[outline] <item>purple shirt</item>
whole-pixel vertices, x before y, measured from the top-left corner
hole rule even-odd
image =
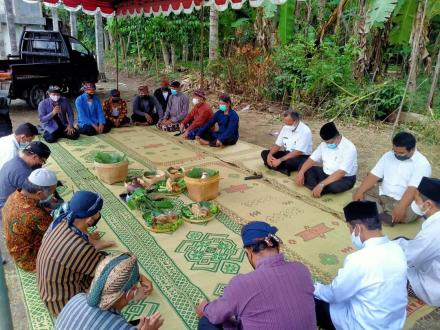
[[[170,119],[174,123],[179,123],[187,116],[189,108],[189,100],[185,93],[178,92],[177,95],[171,95],[168,100],[167,109],[164,115],[164,119]]]
[[[223,296],[209,303],[204,309],[204,314],[212,324],[223,324],[224,329],[236,329],[228,322],[233,318],[240,320],[240,328],[247,330],[286,329],[317,330],[314,300],[313,294],[314,290],[310,273],[302,263],[285,261],[283,253],[276,256],[264,257],[257,262],[255,271],[242,275],[235,276],[225,288]]]
[[[54,106],[54,102],[51,98],[46,98],[39,103],[38,108],[38,113],[40,121],[44,130],[52,133],[58,129],[58,124],[54,119],[52,113]],[[71,106],[69,101],[64,97],[60,97],[58,103],[61,109],[61,113],[57,115],[64,126],[74,126],[74,117],[73,110]]]

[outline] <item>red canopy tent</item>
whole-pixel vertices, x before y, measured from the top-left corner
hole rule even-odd
[[[240,9],[246,1],[253,7],[258,7],[262,5],[265,0],[210,0],[206,1],[200,0],[113,0],[115,1],[107,0],[23,0],[30,3],[42,2],[45,6],[56,7],[61,6],[70,11],[77,11],[81,10],[88,14],[94,15],[99,10],[104,17],[118,16],[151,15],[168,15],[171,13],[177,14],[184,13],[188,14],[194,11],[194,9],[199,10],[202,5],[207,6],[214,4],[217,10],[222,11],[226,10],[229,6],[233,9]],[[269,0],[275,4],[282,4],[287,0]]]

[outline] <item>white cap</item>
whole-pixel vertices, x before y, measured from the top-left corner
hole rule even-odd
[[[29,175],[28,180],[32,183],[39,186],[46,187],[53,186],[57,184],[57,178],[54,172],[44,168],[40,168],[35,170]]]

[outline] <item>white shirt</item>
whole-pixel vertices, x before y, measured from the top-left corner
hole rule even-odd
[[[320,283],[315,284],[315,296],[319,299],[329,303],[331,319],[336,329],[358,330],[365,329],[389,330],[403,329],[406,317],[407,295],[407,266],[404,253],[397,243],[389,241],[388,236],[367,239],[364,248],[347,256],[344,262],[344,266],[339,271],[337,276],[330,285],[324,285]]]
[[[379,187],[379,194],[391,197],[396,200],[400,200],[408,187],[417,187],[424,176],[429,177],[431,176],[431,167],[427,159],[420,153],[416,150],[412,157],[410,159],[403,161],[399,161],[395,156],[393,151],[389,151],[383,155],[372,170],[371,173],[377,177],[383,179]]]
[[[6,162],[18,155],[19,151],[19,144],[17,140],[16,139],[15,134],[11,134],[0,138],[0,170]]]
[[[397,241],[403,249],[407,259],[408,269],[408,279],[416,295],[425,302],[434,306],[440,307],[440,245],[438,239],[440,235],[440,210],[423,222],[421,230],[413,240],[398,239]]]
[[[310,155],[312,152],[312,134],[310,128],[301,121],[296,128],[291,125],[285,125],[279,134],[275,143],[277,146],[284,148],[285,151],[292,152],[296,150],[301,152],[306,155]]]
[[[342,170],[346,173],[345,176],[352,176],[356,175],[357,171],[357,152],[356,148],[352,142],[344,137],[342,137],[340,142],[335,149],[330,149],[325,142],[322,142],[310,157],[314,161],[323,164],[323,170],[327,175],[331,175],[338,170]]]

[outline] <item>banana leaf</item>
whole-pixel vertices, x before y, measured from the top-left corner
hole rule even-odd
[[[127,160],[127,156],[124,154],[113,153],[107,152],[96,152],[94,159],[95,162],[105,164],[112,164],[121,162],[125,160]]]

